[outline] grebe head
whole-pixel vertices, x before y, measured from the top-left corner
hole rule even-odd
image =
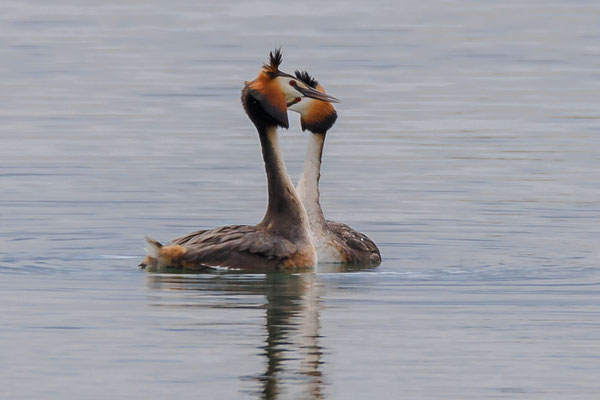
[[[324,102],[339,102],[335,98],[315,89],[296,77],[279,70],[282,58],[280,49],[275,49],[269,56],[269,63],[263,65],[256,78],[252,81],[246,82],[242,92],[242,102],[247,113],[256,125],[289,127],[287,112],[288,107],[306,98],[318,99]]]
[[[292,104],[287,109],[297,112],[301,114],[301,126],[303,131],[308,130],[313,133],[326,133],[334,124],[337,118],[337,114],[331,102],[312,98],[302,98]],[[314,77],[310,76],[306,71],[295,71],[295,76],[304,83],[310,87],[324,94],[325,90]]]

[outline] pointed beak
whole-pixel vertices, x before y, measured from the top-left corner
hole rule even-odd
[[[341,103],[338,99],[325,93],[323,93],[308,86],[304,87],[299,87],[301,86],[296,84],[295,89],[303,95],[303,96],[332,103]]]

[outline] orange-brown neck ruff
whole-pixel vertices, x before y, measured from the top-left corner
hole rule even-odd
[[[288,128],[289,126],[285,96],[279,87],[277,82],[275,79],[271,79],[265,71],[260,71],[256,79],[246,85],[252,96],[256,98],[260,103],[264,111],[278,121],[282,127]]]
[[[301,125],[303,130],[307,129],[314,133],[325,133],[333,124],[337,118],[337,114],[331,103],[324,101],[311,101],[306,110],[302,113],[301,120]],[[316,89],[325,94],[325,90],[319,85],[317,85]]]

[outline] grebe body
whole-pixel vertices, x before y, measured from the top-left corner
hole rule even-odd
[[[332,127],[337,118],[337,114],[330,102],[302,98],[289,107],[290,111],[295,111],[301,114],[301,128],[310,132],[303,171],[296,189],[299,196],[307,212],[310,226],[310,235],[318,255],[319,263],[339,263],[358,264],[368,266],[378,266],[381,262],[381,254],[375,243],[368,237],[345,224],[325,219],[320,203],[319,184],[322,155],[327,131]],[[306,72],[296,71],[296,77],[320,92],[326,93],[320,84]]]
[[[208,230],[197,231],[175,239],[163,245],[147,237],[147,254],[140,266],[151,269],[170,267],[187,270],[200,270],[211,267],[223,267],[250,270],[269,270],[310,268],[316,264],[317,256],[310,237],[310,229],[307,214],[288,175],[278,144],[277,127],[289,128],[286,105],[305,97],[331,101],[337,100],[315,90],[295,77],[278,70],[282,60],[280,50],[270,53],[270,63],[263,66],[256,79],[245,83],[241,98],[244,109],[258,131],[268,184],[268,206],[263,220],[256,225],[231,225]]]

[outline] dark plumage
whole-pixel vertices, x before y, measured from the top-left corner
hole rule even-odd
[[[375,243],[368,237],[364,234],[355,230],[346,224],[328,220],[326,220],[325,224],[327,228],[332,235],[339,239],[340,243],[339,250],[343,254],[346,263],[353,264],[358,264],[366,266],[378,266],[381,262],[381,255],[379,250]]]
[[[306,71],[302,71],[296,70],[294,73],[296,77],[312,88],[316,88],[318,84],[319,84],[317,80],[313,77]]]
[[[225,266],[233,268],[254,269],[277,269],[301,250],[291,241],[275,235],[263,226],[231,225],[208,230],[196,231],[171,241],[165,246],[178,245],[193,251],[188,251],[177,260],[177,264],[194,269],[200,269],[204,267]]]
[[[263,69],[269,74],[274,76],[278,74],[279,70],[279,67],[283,61],[282,58],[281,48],[276,48],[274,51],[269,53],[269,64],[263,64]]]

